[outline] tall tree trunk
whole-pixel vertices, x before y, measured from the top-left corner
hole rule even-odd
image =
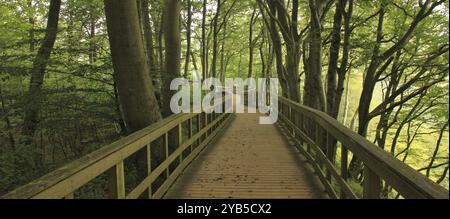
[[[260,45],[259,50],[260,57],[261,61],[261,66],[262,66],[261,70],[261,74],[260,76],[261,78],[265,78],[269,79],[270,78],[266,77],[266,72],[267,64],[265,59],[264,44],[264,38]]]
[[[331,44],[329,52],[329,57],[327,77],[327,108],[326,112],[332,117],[336,119],[338,117],[335,113],[335,107],[335,101],[337,94],[336,90],[337,82],[336,76],[338,72],[338,63],[341,40],[342,15],[342,5],[345,0],[337,0],[335,4],[337,5],[335,10],[333,26],[331,36]]]
[[[68,33],[67,40],[67,44],[68,49],[67,62],[68,65],[73,65],[73,64],[76,59],[77,54],[75,53],[76,41],[77,37],[75,35],[75,6],[73,2],[69,1],[67,5],[67,16],[66,20],[67,24],[67,35]]]
[[[144,44],[141,35],[136,1],[110,0],[105,0],[105,8],[106,20],[114,70],[114,76],[116,80],[118,93],[124,119],[128,133],[131,133],[142,129],[162,119],[154,92],[150,77],[148,73],[149,71],[144,50]]]
[[[184,77],[186,78],[188,77],[189,65],[190,61],[191,43],[191,36],[192,10],[192,0],[187,0],[187,14],[188,12],[187,20],[186,39],[187,43],[186,44],[187,48],[186,46],[185,64],[184,69]]]
[[[8,137],[10,142],[10,145],[13,150],[15,150],[15,139],[12,130],[12,128],[9,113],[6,107],[6,103],[5,103],[3,91],[1,83],[0,85],[0,106],[1,104],[0,111],[0,118],[4,118],[3,119],[6,124],[6,128],[8,133]]]
[[[193,63],[194,69],[197,73],[198,72],[198,68],[196,60],[193,52],[191,51],[190,50],[190,54],[192,61],[192,65]]]
[[[154,50],[154,45],[153,28],[150,19],[149,4],[149,0],[142,0],[140,1],[141,5],[141,12],[143,28],[144,36],[144,40],[145,44],[146,52],[148,59],[150,75],[153,81],[154,86],[156,86],[156,81],[158,77],[157,64],[157,62]]]
[[[309,5],[311,13],[310,26],[309,48],[308,69],[305,76],[305,85],[304,104],[311,107],[319,110],[324,111],[326,107],[324,91],[322,81],[322,43],[320,14],[321,2],[323,1],[317,0],[309,0]]]
[[[91,65],[96,61],[97,57],[97,46],[95,41],[96,35],[96,27],[97,19],[96,19],[94,10],[93,6],[90,6],[89,17],[90,20],[89,25],[90,29],[89,38],[89,62]]]
[[[112,0],[104,0],[106,20],[115,79],[123,118],[126,127],[127,133],[133,133],[161,120],[162,118],[149,72],[149,67],[146,54],[139,20],[137,3],[136,1]],[[145,159],[146,153],[141,150],[133,161],[137,170],[137,177],[142,178],[148,174],[145,163]],[[163,150],[156,146],[152,152],[152,163],[160,161],[163,156]]]
[[[276,64],[276,75],[280,81],[280,85],[282,89],[282,96],[287,98],[289,95],[287,80],[285,76],[286,73],[283,62],[282,42],[275,20],[272,18],[268,18],[263,12],[263,20],[264,18],[266,28],[268,28],[272,42]],[[272,15],[276,14],[276,6],[274,1],[269,1],[268,4],[269,9],[268,13],[271,13]],[[260,2],[260,11],[264,11],[262,4]]]
[[[29,33],[29,48],[30,52],[34,52],[35,50],[35,29],[34,31],[35,25],[35,20],[33,10],[33,0],[28,0],[27,3],[28,9],[29,7],[30,14],[27,16],[29,17],[28,20],[30,26]]]
[[[252,77],[253,65],[254,50],[254,46],[253,33],[256,16],[257,10],[258,9],[254,8],[253,11],[250,22],[249,29],[249,56],[248,73],[248,77],[246,78],[250,78]]]
[[[228,25],[228,21],[229,20],[225,19],[223,28],[224,28],[223,32],[221,48],[221,60],[220,77],[221,81],[224,82],[226,77],[226,68],[225,51],[226,37]]]
[[[374,82],[375,80],[374,75],[381,61],[378,57],[381,43],[383,35],[383,25],[385,12],[383,4],[378,15],[378,21],[376,41],[372,54],[372,60],[365,75],[363,83],[363,88],[361,96],[359,103],[358,112],[358,132],[361,136],[366,137],[367,135],[367,131],[370,120],[368,116],[369,112],[369,109],[375,87]],[[353,156],[350,163],[349,170],[350,178],[357,179],[363,169],[363,165],[361,161],[355,156]]]
[[[303,37],[298,34],[298,20],[299,0],[292,0],[292,12],[290,16],[291,23],[289,20],[289,15],[285,9],[286,8],[286,4],[284,0],[276,0],[278,1],[273,1],[277,10],[276,11],[278,18],[280,26],[281,32],[283,36],[285,43],[286,50],[285,71],[285,79],[286,79],[289,98],[290,99],[296,102],[300,102],[299,74],[299,63],[301,59],[300,41]]]
[[[160,18],[158,36],[158,47],[159,64],[159,73],[162,79],[162,75],[165,74],[165,68],[164,49],[165,49],[164,46],[164,23],[165,12],[164,10],[161,14]],[[160,95],[160,99],[162,98]]]
[[[350,68],[349,64],[350,48],[350,39],[352,32],[351,23],[351,18],[353,15],[353,8],[354,0],[345,0],[340,5],[341,9],[340,9],[344,19],[344,35],[342,57],[338,71],[338,80],[336,90],[336,94],[333,105],[332,113],[337,119],[340,111],[340,107],[344,90],[345,90],[344,86],[346,80],[346,76],[350,78]],[[348,1],[348,9],[346,12],[345,8]],[[348,100],[346,99],[347,102],[345,106],[348,108]],[[347,90],[346,96],[348,99],[348,94],[349,90]],[[347,80],[347,89],[348,89],[348,84],[349,80]]]
[[[269,52],[267,56],[266,72],[265,73],[267,79],[268,77],[268,79],[272,77],[273,66],[274,58],[274,53],[273,48],[270,42],[268,42],[268,48],[267,48]]]
[[[339,107],[335,102],[337,95],[337,81],[336,76],[338,72],[338,63],[341,40],[342,14],[343,14],[342,5],[345,4],[343,0],[336,0],[336,6],[332,31],[331,36],[331,44],[329,52],[329,57],[327,77],[326,110],[327,114],[336,119],[337,119],[338,115]],[[330,135],[327,142],[327,155],[329,160],[334,164],[336,154],[337,144],[337,140]]]
[[[201,61],[202,67],[202,80],[205,80],[207,76],[208,72],[207,59],[208,59],[207,55],[206,38],[206,26],[207,6],[207,0],[203,0],[202,22],[202,40],[201,53],[202,63]]]
[[[300,102],[300,98],[299,77],[299,64],[301,57],[301,55],[299,45],[297,42],[289,42],[287,43],[286,44],[286,54],[287,52],[286,61],[286,75],[288,85],[289,93],[289,98],[294,101],[296,102]]]
[[[298,29],[298,20],[299,0],[293,0],[292,3],[291,23],[290,26],[286,25],[286,29],[290,29],[290,37],[285,36],[287,57],[286,58],[286,69],[287,75],[288,81],[287,79],[289,90],[289,98],[296,102],[300,102],[299,71],[299,65],[301,58],[300,41],[303,36],[299,36]],[[285,11],[280,9],[280,3],[278,13]],[[289,15],[286,15],[283,17],[288,18]]]
[[[181,63],[180,59],[181,51],[180,21],[181,5],[181,0],[167,0],[165,6],[164,26],[165,32],[165,46],[166,50],[165,57],[166,62],[165,68],[166,72],[162,77],[164,82],[163,91],[163,116],[166,117],[172,114],[170,107],[170,101],[175,92],[170,90],[170,85],[173,79],[180,77]]]
[[[349,103],[350,87],[350,78],[351,74],[349,70],[347,77],[346,86],[345,90],[346,89],[344,105],[344,109],[342,123],[345,126],[347,126],[348,115],[349,109]]]
[[[33,66],[31,70],[31,78],[28,92],[26,95],[27,100],[25,110],[24,123],[22,129],[22,134],[21,143],[25,145],[30,145],[36,130],[39,123],[39,113],[42,107],[43,95],[42,88],[44,80],[44,77],[46,70],[56,39],[58,28],[59,17],[61,6],[61,0],[51,0],[49,10],[46,31],[44,39],[33,63]]]
[[[217,61],[218,49],[219,45],[218,44],[219,28],[219,23],[218,21],[220,17],[222,4],[221,0],[217,0],[217,5],[215,18],[213,22],[213,42],[212,61],[211,65],[212,71],[211,70],[212,76],[212,77],[216,78],[217,74]]]
[[[121,105],[118,90],[117,83],[117,79],[114,78],[113,89],[114,87],[114,94],[115,106],[115,110],[117,117],[117,123],[119,124],[121,131],[120,129],[120,134],[122,135],[126,135],[127,133],[127,127],[124,120]],[[113,77],[115,77],[114,74]]]

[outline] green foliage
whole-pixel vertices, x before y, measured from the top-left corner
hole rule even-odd
[[[32,180],[70,161],[78,158],[123,135],[123,125],[116,93],[102,0],[71,0],[63,1],[57,40],[48,65],[44,85],[43,109],[40,113],[39,127],[30,147],[18,143],[24,114],[25,99],[34,58],[44,36],[49,2],[33,0],[32,8],[28,6],[29,0],[0,0],[0,195]],[[427,90],[418,108],[425,111],[401,129],[395,154],[401,161],[406,154],[405,162],[416,169],[425,168],[430,161],[437,143],[439,129],[449,120],[448,113],[448,70],[449,0],[433,13],[420,23],[410,39],[401,51],[402,74],[399,85],[405,85],[425,65],[426,71],[423,77],[405,90],[403,96],[413,93],[422,87],[429,85],[440,78],[444,79]],[[354,14],[351,19],[350,54],[351,64],[349,81],[348,114],[345,122],[348,127],[358,108],[364,77],[376,43],[378,13],[382,3],[387,6],[383,30],[383,40],[380,50],[384,51],[398,41],[410,26],[414,16],[418,11],[417,0],[390,1],[355,1]],[[248,49],[249,27],[252,14],[256,1],[237,1],[230,13],[231,17],[224,17],[234,0],[226,0],[218,19],[222,22],[227,19],[227,29],[222,28],[219,34],[220,56],[223,52],[224,59],[218,58],[218,72],[224,66],[226,77],[247,77],[249,58]],[[161,28],[164,0],[150,1],[150,15],[158,66],[157,89],[161,88],[160,78],[164,74],[163,61],[159,56],[165,52]],[[272,51],[269,33],[260,13],[254,28],[254,37],[261,35],[255,48],[253,72],[254,77],[261,77],[263,66],[262,59],[270,60]],[[387,119],[394,124],[388,129],[385,150],[390,152],[397,130],[419,100],[418,95],[395,108]],[[201,62],[202,0],[192,0],[193,6],[192,37],[192,49],[198,69],[201,73]],[[334,7],[330,7],[322,21],[323,51],[323,66],[328,63],[329,38],[333,24]],[[382,74],[383,79],[378,82],[374,91],[371,110],[383,102],[387,86],[392,80],[389,74],[393,68],[391,64]],[[81,190],[77,196],[86,198],[104,197],[105,177],[100,177]],[[211,26],[215,17],[215,1],[208,1],[207,12],[208,57],[211,64],[212,41]],[[449,159],[448,129],[446,129],[434,165],[446,163]],[[307,27],[310,18],[308,1],[300,0],[299,5],[299,30]],[[374,141],[380,116],[369,124],[368,138]],[[430,178],[436,182],[441,177],[447,165],[432,169]],[[186,25],[182,22],[182,58],[185,59],[186,41]],[[448,50],[428,64],[426,59],[441,48]],[[301,62],[300,90],[303,91],[305,65]],[[343,122],[346,105],[343,100],[338,120]],[[271,77],[276,77],[275,59],[270,69]],[[417,128],[416,136],[408,148],[408,140]],[[186,4],[183,3],[182,21],[186,19]],[[448,172],[441,184],[448,188]],[[189,67],[191,79],[194,68],[192,62]],[[137,174],[131,170],[131,182]],[[358,188],[358,182],[352,182],[352,187]],[[323,78],[327,72],[326,66],[323,71]],[[259,47],[263,48],[263,53],[259,54]],[[401,95],[394,100],[401,101]],[[30,165],[33,169],[23,169]],[[359,127],[356,122],[352,128]]]

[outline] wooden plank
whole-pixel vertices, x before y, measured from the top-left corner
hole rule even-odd
[[[262,125],[258,124],[260,114],[237,114],[236,118],[221,138],[214,144],[208,147],[180,176],[163,198],[194,198],[198,197],[207,198],[327,198],[325,190],[312,169],[307,166],[304,159],[299,155],[295,148],[291,146],[277,128],[273,125]]]
[[[121,161],[112,168],[110,169],[108,173],[109,179],[109,198],[112,199],[121,199],[125,198],[125,183],[124,166],[123,161]]]

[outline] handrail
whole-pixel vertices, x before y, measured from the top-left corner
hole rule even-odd
[[[324,184],[331,196],[335,198],[357,198],[347,183],[348,167],[348,150],[352,153],[364,163],[365,168],[364,172],[365,176],[364,191],[364,198],[378,198],[380,191],[381,180],[383,180],[405,198],[422,198],[445,199],[449,199],[449,194],[448,190],[434,182],[401,161],[391,156],[386,152],[369,141],[341,124],[325,113],[302,105],[283,97],[279,97],[279,112],[284,128],[288,129],[290,136],[295,142],[297,146],[306,156],[313,165],[318,173],[321,180]],[[339,174],[335,165],[329,159],[330,144],[334,140],[341,143],[341,173]],[[331,182],[331,178],[334,178],[342,191],[339,197]],[[322,167],[325,167],[325,174]]]
[[[147,198],[158,198],[162,197],[181,172],[222,130],[231,120],[231,114],[180,114],[171,116],[159,122],[85,156],[1,197],[4,198],[74,198],[74,192],[102,174],[108,173],[110,186],[109,193],[109,198],[138,198],[145,193]],[[391,156],[371,142],[347,128],[323,112],[299,104],[283,97],[279,97],[279,108],[280,124],[299,149],[311,163],[330,196],[334,198],[358,198],[348,183],[348,163],[347,159],[349,150],[365,164],[365,176],[364,193],[364,198],[375,198],[380,193],[379,186],[382,179],[406,198],[425,198],[448,199],[449,195],[448,190],[433,182],[407,165]],[[125,178],[124,161],[144,148],[146,152],[147,176],[127,194],[125,190]],[[164,138],[165,158],[158,166],[152,168],[151,151],[152,143],[160,138]],[[341,159],[340,174],[336,165],[330,159],[330,143],[334,140],[341,143]],[[177,147],[169,155],[169,133],[174,131],[178,132],[178,138]],[[166,176],[164,181],[154,192],[151,185],[162,175]],[[188,124],[188,139],[183,141],[182,136],[184,123]],[[340,194],[334,187],[335,183],[340,187]],[[178,166],[171,170],[173,164],[178,161]],[[197,126],[195,132],[193,126],[194,119]],[[184,154],[188,149],[189,155]]]
[[[7,199],[26,199],[30,198],[41,199],[68,198],[74,198],[74,192],[102,174],[107,173],[109,177],[109,198],[138,198],[146,192],[146,198],[161,198],[185,167],[210,143],[222,132],[224,127],[231,121],[232,114],[222,113],[216,113],[208,114],[202,113],[200,114],[181,114],[173,115],[163,120],[89,154],[1,197]],[[127,194],[125,190],[125,178],[124,161],[141,150],[145,150],[147,177]],[[151,151],[152,143],[162,138],[164,139],[165,159],[156,167],[152,168]],[[169,152],[170,143],[169,136],[175,131],[177,138],[176,147],[172,153]],[[165,176],[165,180],[156,191],[152,191],[152,185],[163,173]],[[183,141],[183,123],[187,123],[188,140]],[[173,168],[174,162],[179,162],[177,167]],[[195,119],[197,129],[193,129]],[[186,150],[189,154],[185,154]]]

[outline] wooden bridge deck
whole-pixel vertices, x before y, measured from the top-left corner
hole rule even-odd
[[[74,198],[78,189],[105,173],[108,178],[108,197],[121,199],[125,198],[132,199],[148,195],[149,188],[161,174],[171,173],[157,191],[152,190],[151,198],[196,198],[277,199],[296,198],[300,199],[317,198],[380,198],[380,181],[382,180],[405,198],[422,199],[449,199],[448,190],[418,172],[363,137],[355,133],[324,113],[301,105],[283,97],[279,97],[279,117],[284,127],[294,131],[295,135],[279,131],[276,125],[259,125],[260,114],[222,114],[205,123],[206,117],[202,118],[203,114],[182,114],[174,115],[91,153],[1,197],[8,199],[37,199]],[[183,142],[182,138],[178,138],[179,147],[155,168],[151,168],[152,142],[165,137],[165,149],[169,150],[168,134],[176,128],[182,134],[186,124],[191,137]],[[137,152],[145,150],[148,176],[127,194],[124,162]],[[362,194],[356,194],[348,183],[348,165],[349,151],[364,163],[364,183],[362,187]],[[322,133],[327,134],[339,142],[341,155],[339,169],[321,150],[330,146],[320,139],[313,140]],[[186,150],[196,141],[198,146],[181,163],[175,170],[169,171],[174,161],[181,158]],[[316,126],[314,134],[305,133],[305,126]],[[193,121],[201,122],[201,129],[194,131]],[[313,152],[314,156],[308,153],[308,148]],[[302,155],[307,157],[308,163]]]
[[[275,125],[262,125],[258,124],[260,114],[236,114],[236,118],[221,137],[214,144],[207,147],[179,177],[164,197],[170,199],[213,198],[234,198],[238,199],[253,198],[272,198],[277,199],[294,198],[298,199],[321,198],[327,198],[325,191],[317,177],[296,149],[287,142],[282,134]]]

